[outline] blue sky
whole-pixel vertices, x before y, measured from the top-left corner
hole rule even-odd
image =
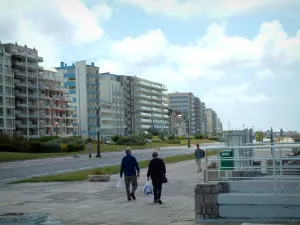
[[[170,92],[177,91],[192,92],[217,112],[226,130],[229,120],[232,128],[241,128],[243,123],[247,127],[253,126],[257,129],[267,129],[272,126],[276,129],[285,129],[300,130],[299,116],[300,82],[300,0],[160,0],[40,0],[0,0],[0,41],[5,42],[16,42],[37,48],[43,57],[45,66],[57,67],[62,60],[69,64],[74,61],[86,59],[88,63],[95,62],[102,72],[107,72],[139,76],[166,84]]]

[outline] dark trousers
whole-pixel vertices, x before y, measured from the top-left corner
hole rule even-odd
[[[162,188],[162,180],[160,179],[158,180],[154,179],[154,180],[152,179],[153,190],[154,196],[154,201],[160,200],[161,196]]]
[[[132,193],[134,194],[138,186],[137,180],[137,176],[125,176],[124,178],[126,190],[127,196],[130,197],[130,193]],[[130,192],[130,183],[132,186],[132,191]]]

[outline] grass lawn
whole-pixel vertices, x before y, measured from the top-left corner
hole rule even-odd
[[[51,157],[63,156],[67,156],[79,154],[88,154],[87,148],[83,151],[78,152],[62,153],[24,153],[4,152],[0,152],[0,162],[10,161],[25,160],[26,160]],[[132,149],[143,149],[160,147],[179,146],[178,144],[155,143],[154,143],[148,143],[144,146],[129,146]],[[116,152],[124,150],[128,146],[120,145],[107,145],[101,144],[101,152]],[[191,139],[191,144],[193,145],[197,143],[201,144],[202,143],[212,143],[215,141],[208,140],[202,139],[204,140],[199,140]],[[95,154],[97,151],[97,144],[93,144],[92,149]],[[187,140],[181,140],[181,145],[187,145]]]
[[[111,175],[114,174],[118,174],[120,170],[120,165],[113,165],[111,166],[107,166],[100,168],[91,169],[72,172],[54,175],[37,177],[34,177],[22,180],[11,182],[10,184],[22,183],[31,182],[63,182],[78,181],[87,180],[88,176],[88,175],[93,174],[101,175],[102,174],[107,174]],[[175,163],[177,162],[190,160],[194,159],[194,154],[184,154],[186,155],[181,155],[168,157],[164,157],[163,159],[165,163]],[[139,161],[139,165],[141,169],[143,168],[147,168],[149,163],[149,160],[145,160],[143,161]],[[215,152],[211,151],[210,151],[208,155],[212,155],[216,154]]]

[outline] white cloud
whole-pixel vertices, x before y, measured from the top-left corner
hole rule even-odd
[[[2,42],[17,42],[22,45],[26,44],[30,47],[36,47],[44,57],[44,61],[49,65],[57,64],[59,60],[60,47],[63,45],[79,45],[98,40],[102,36],[104,32],[99,23],[111,17],[110,7],[103,3],[96,5],[91,9],[88,9],[81,0],[66,0],[62,1],[56,0],[46,0],[42,1],[34,0],[23,1],[13,0],[1,0],[0,17],[0,38]]]
[[[207,92],[205,94],[202,99],[207,102],[214,103],[221,103],[225,104],[232,103],[259,103],[271,101],[269,97],[262,93],[255,93],[251,92],[251,83],[242,83],[244,84],[236,85],[231,85],[219,87],[213,87]]]
[[[258,70],[257,76],[258,74],[258,77],[262,79],[266,78],[273,77],[275,76],[273,72],[271,70],[267,69],[259,71]]]
[[[144,11],[150,14],[160,13],[169,17],[187,20],[197,16],[206,16],[210,18],[215,18],[220,19],[224,18],[238,15],[257,10],[264,10],[281,9],[290,7],[298,4],[298,0],[212,0],[208,1],[204,0],[161,0],[121,0],[121,2],[141,7]]]

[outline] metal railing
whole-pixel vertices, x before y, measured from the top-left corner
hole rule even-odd
[[[295,148],[300,150],[300,144],[280,144],[270,145],[252,146],[230,146],[218,148],[207,148],[205,160],[206,168],[204,172],[204,182],[226,182],[237,188],[231,192],[239,192],[244,190],[238,190],[238,188],[254,192],[261,192],[268,193],[272,192],[277,194],[282,193],[291,193],[300,192],[300,151],[292,153]]]

